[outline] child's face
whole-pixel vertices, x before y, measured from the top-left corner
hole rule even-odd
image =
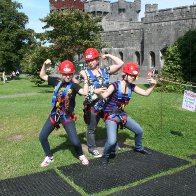
[[[131,82],[135,81],[136,77],[135,75],[127,74],[126,78],[127,76],[127,80],[129,83],[133,83]]]
[[[72,80],[73,76],[73,74],[62,74],[62,78],[63,78],[65,82],[70,82]]]
[[[86,62],[90,69],[95,69],[97,66],[99,62],[99,60],[100,59],[96,58],[91,60],[86,61]]]

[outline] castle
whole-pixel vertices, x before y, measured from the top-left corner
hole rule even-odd
[[[62,9],[79,9],[95,16],[102,16],[102,26],[104,30],[102,37],[109,47],[101,49],[103,53],[107,52],[120,57],[125,62],[132,61],[137,63],[140,67],[140,74],[146,76],[146,73],[154,67],[155,69],[160,70],[164,64],[164,54],[167,48],[179,38],[183,36],[188,30],[196,28],[196,5],[185,6],[173,8],[158,10],[158,4],[145,4],[145,15],[139,22],[139,14],[141,10],[141,0],[134,0],[132,3],[125,0],[118,0],[112,3],[107,0],[55,0],[49,0],[50,4],[50,10],[52,11]]]

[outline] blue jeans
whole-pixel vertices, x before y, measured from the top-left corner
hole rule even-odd
[[[120,120],[119,116],[115,116],[115,118],[114,118],[117,122],[117,123],[111,120],[106,120],[105,125],[106,123],[107,137],[106,142],[104,147],[103,156],[103,157],[108,158],[115,147],[117,143],[117,127],[120,122]],[[142,144],[142,140],[143,130],[139,124],[129,116],[128,116],[126,124],[123,126],[125,127],[131,131],[133,131],[135,134],[135,149],[140,150],[144,149],[143,148]]]
[[[55,128],[55,126],[51,123],[50,118],[48,118],[45,123],[39,135],[39,139],[41,143],[41,144],[46,156],[52,156],[52,151],[51,153],[50,146],[48,140],[48,138],[50,134]],[[75,149],[77,156],[79,156],[83,155],[83,153],[82,149],[81,144],[78,137],[74,121],[70,121],[64,125],[64,128],[68,136],[68,137],[72,143]],[[60,119],[60,122],[64,121],[62,120],[64,119]]]
[[[86,132],[87,140],[88,151],[91,152],[96,149],[95,134],[95,130],[96,132],[97,125],[100,119],[99,115],[93,112],[90,112],[90,123],[87,128],[87,134]]]

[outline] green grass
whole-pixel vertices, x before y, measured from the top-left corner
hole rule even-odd
[[[1,175],[0,179],[5,179],[37,172],[52,168],[56,170],[57,167],[79,162],[76,156],[73,148],[62,127],[51,134],[49,138],[50,144],[55,157],[55,162],[47,168],[41,168],[40,163],[44,158],[44,154],[38,139],[39,133],[43,125],[51,110],[50,104],[53,88],[49,87],[45,84],[39,87],[34,86],[29,80],[25,79],[10,81],[6,84],[0,83],[0,96],[10,95],[11,97],[0,98],[0,156],[0,171]],[[195,164],[196,161],[188,158],[189,155],[195,154],[196,150],[195,142],[196,140],[196,112],[191,112],[181,108],[183,96],[183,94],[153,92],[150,97],[144,97],[133,94],[133,98],[125,110],[144,128],[144,135],[143,142],[144,146],[158,151],[164,153],[187,160]],[[78,117],[76,125],[81,142],[86,144],[85,132],[86,126],[83,121],[82,103],[84,98],[81,96],[77,96],[76,116]],[[124,142],[129,145],[134,146],[133,138],[134,134],[125,129],[119,131],[119,140]],[[96,135],[97,139],[105,139],[105,128],[104,124],[101,120]],[[24,93],[28,94],[20,97],[17,96]],[[16,97],[11,96],[17,94]],[[29,95],[28,93],[35,93]],[[88,154],[88,158],[91,159]]]

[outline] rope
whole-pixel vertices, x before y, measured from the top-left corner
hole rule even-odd
[[[169,80],[161,78],[160,78],[157,80],[169,82],[175,84],[182,85],[180,86],[192,87],[196,87],[196,86],[184,84],[177,82],[176,82]]]
[[[160,124],[161,134],[161,138],[163,135],[163,88],[161,88],[161,93],[160,102],[161,106],[160,115]],[[183,86],[185,86],[187,90],[187,87],[190,87],[195,88],[196,86],[184,84],[177,82],[176,82],[169,80],[161,78],[158,78],[158,80],[163,81],[169,82],[175,84]]]

